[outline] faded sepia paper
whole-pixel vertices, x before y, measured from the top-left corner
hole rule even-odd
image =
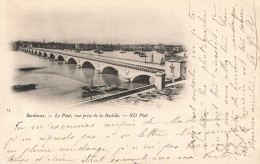
[[[260,163],[259,112],[259,59],[260,1],[256,0],[227,1],[223,0],[215,1],[204,1],[200,0],[190,1],[165,0],[161,1],[136,0],[130,1],[111,0],[85,1],[67,1],[57,0],[49,1],[7,0],[1,2],[1,21],[0,100],[0,164],[11,163],[70,163],[74,164],[83,163],[207,163]],[[65,42],[86,42],[95,38],[97,42],[114,42],[138,44],[146,42],[152,44],[164,43],[171,44],[184,44],[188,49],[187,70],[187,79],[180,82],[185,86],[172,100],[158,98],[151,103],[143,103],[137,104],[118,101],[106,102],[92,106],[84,105],[72,108],[55,105],[55,99],[47,103],[43,100],[37,101],[29,97],[20,97],[11,91],[14,75],[14,61],[11,54],[10,42],[18,40],[42,40],[48,37],[48,41]]]

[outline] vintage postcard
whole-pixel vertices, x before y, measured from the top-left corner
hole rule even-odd
[[[37,0],[2,0],[0,7],[1,29],[0,44],[0,164],[69,164],[96,163],[141,164],[232,163],[249,163],[256,164],[260,163],[260,133],[259,72],[260,50],[259,46],[260,16],[260,0],[254,0],[144,0]]]

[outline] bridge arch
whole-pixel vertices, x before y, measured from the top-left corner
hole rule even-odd
[[[38,55],[37,51],[34,51],[34,54],[37,55]]]
[[[113,67],[109,66],[108,66],[104,68],[103,68],[101,72],[103,74],[109,74],[118,75],[118,73],[119,71]]]
[[[39,56],[42,56],[42,54],[43,53],[39,52]]]
[[[84,68],[91,68],[95,69],[94,65],[90,62],[89,61],[85,61],[82,65],[81,67]]]
[[[51,52],[50,57],[50,59],[55,59],[54,53],[53,55]],[[46,53],[45,52],[45,54],[46,54]]]
[[[77,64],[76,60],[73,58],[69,58],[68,63],[69,64]]]
[[[46,57],[48,57],[46,52],[43,52],[43,56]]]
[[[63,56],[59,55],[58,57],[58,61],[65,61]]]
[[[132,78],[131,82],[133,83],[137,83],[150,84],[154,83],[155,79],[153,76],[144,74],[140,74],[142,75],[138,75]]]

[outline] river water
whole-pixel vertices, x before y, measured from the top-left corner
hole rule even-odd
[[[136,83],[130,83],[123,81],[121,77],[115,75],[109,74],[96,74],[94,69],[88,68],[79,68],[73,64],[66,64],[60,61],[53,61],[44,58],[19,51],[12,51],[11,55],[13,59],[14,76],[13,85],[37,84],[37,89],[28,91],[20,92],[15,92],[13,93],[21,98],[23,98],[34,101],[40,101],[46,103],[52,103],[60,105],[67,105],[83,101],[97,98],[106,96],[120,91],[113,91],[109,93],[101,95],[82,97],[82,91],[81,87],[87,85],[91,85],[91,81],[93,78],[93,84],[96,86],[111,85],[117,85],[120,87],[125,87],[131,89],[147,85],[148,84]],[[21,70],[21,68],[29,68],[31,67],[36,67],[40,69],[36,69],[27,71]]]

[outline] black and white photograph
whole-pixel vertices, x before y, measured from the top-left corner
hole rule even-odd
[[[161,99],[171,101],[179,99],[187,77],[187,68],[189,56],[185,43],[187,43],[187,35],[185,32],[185,26],[181,19],[181,9],[176,6],[168,6],[169,10],[165,11],[159,10],[163,7],[170,3],[160,3],[160,8],[144,6],[141,1],[136,4],[129,2],[123,4],[131,7],[121,6],[120,2],[118,6],[113,3],[106,2],[102,3],[97,2],[92,4],[76,4],[72,7],[62,3],[63,8],[54,8],[54,6],[48,6],[37,8],[33,8],[34,12],[21,16],[22,19],[15,21],[15,25],[20,27],[16,33],[12,42],[12,52],[13,62],[11,66],[14,70],[14,74],[12,89],[18,99],[29,99],[32,101],[60,106],[75,106],[85,104],[101,103],[109,101],[121,103],[126,103],[135,104],[151,102],[157,99]],[[64,12],[67,10],[72,12]]]
[[[101,0],[0,0],[0,164],[82,164],[86,163],[121,164],[199,164],[207,163],[216,164],[259,164],[260,118],[260,75],[259,63],[260,59],[259,37],[260,23],[260,0]]]

